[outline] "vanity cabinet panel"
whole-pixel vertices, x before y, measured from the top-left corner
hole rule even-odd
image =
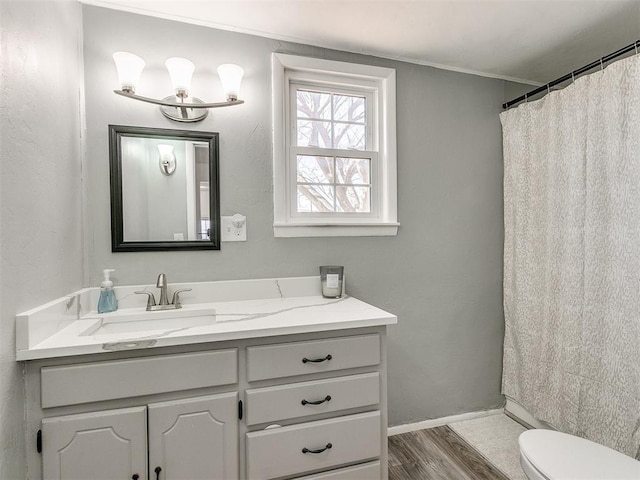
[[[366,374],[345,376],[335,378],[246,390],[245,394],[247,409],[246,421],[248,425],[277,421],[318,414],[325,413],[378,404],[380,399],[380,377],[378,372]]]
[[[223,350],[101,362],[97,362],[55,367],[45,367],[41,369],[42,399],[42,407],[47,408],[161,393],[238,383],[237,349]]]
[[[145,407],[136,407],[123,409],[47,418],[42,420],[43,450],[42,454],[43,468],[43,478],[47,480],[98,480],[131,479],[137,474],[141,480],[147,478],[147,420]]]
[[[378,458],[381,452],[381,428],[380,411],[347,416],[248,433],[246,445],[247,463],[247,478],[251,480],[264,480],[330,468],[354,462]]]
[[[231,480],[239,478],[238,437],[238,393],[230,393],[183,400],[156,403],[148,405],[149,427],[149,469],[153,476],[157,467],[161,467],[161,476],[162,480],[187,479],[220,479]]]
[[[380,361],[380,337],[376,334],[337,338],[304,342],[297,342],[265,346],[251,347],[247,348],[247,376],[249,382],[277,378],[368,366],[378,365]]]
[[[366,480],[379,479],[381,475],[381,461],[376,461],[351,467],[342,468],[323,473],[311,475],[303,477],[298,477],[293,480]]]

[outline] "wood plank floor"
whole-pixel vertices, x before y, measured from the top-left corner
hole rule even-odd
[[[438,427],[402,434],[389,437],[389,480],[510,480],[504,474],[491,464],[451,429],[447,426]]]

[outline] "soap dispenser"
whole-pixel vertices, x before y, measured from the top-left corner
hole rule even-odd
[[[110,273],[116,271],[113,269],[103,269],[104,280],[101,284],[101,289],[97,309],[98,313],[107,313],[116,311],[118,306],[113,286],[113,283],[110,279]]]

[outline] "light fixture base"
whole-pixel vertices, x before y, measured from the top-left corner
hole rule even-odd
[[[207,108],[193,108],[188,105],[195,104],[201,105],[205,103],[201,99],[194,97],[190,97],[190,102],[185,102],[183,107],[178,107],[161,105],[160,110],[164,116],[172,120],[180,122],[190,123],[202,121],[208,114]],[[176,96],[168,96],[163,99],[164,102],[172,103],[176,102]]]

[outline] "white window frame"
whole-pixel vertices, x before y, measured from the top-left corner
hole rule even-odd
[[[389,236],[397,234],[397,170],[396,147],[395,74],[394,69],[274,53],[272,57],[273,118],[274,236],[281,237],[360,236]],[[295,208],[297,183],[295,162],[297,153],[306,152],[318,155],[331,155],[331,149],[295,147],[296,109],[292,91],[297,86],[327,90],[367,96],[367,151],[349,150],[349,158],[371,158],[371,213],[298,213]],[[334,153],[344,154],[344,150],[338,150]]]

